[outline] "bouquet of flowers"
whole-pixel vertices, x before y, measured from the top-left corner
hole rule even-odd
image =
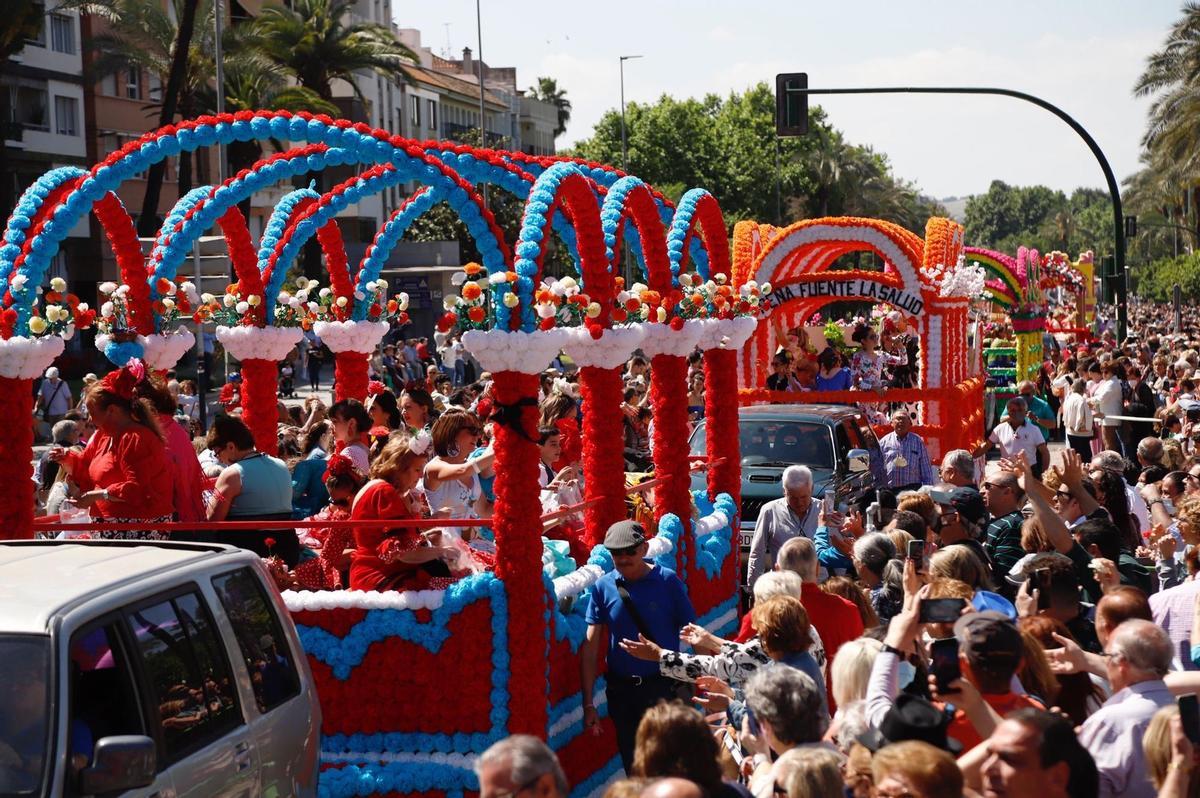
[[[74,294],[66,292],[67,285],[63,278],[56,277],[51,280],[50,291],[41,294],[33,303],[32,314],[28,321],[28,334],[32,337],[60,336],[67,340],[71,339],[75,331],[90,328],[97,318],[96,312]],[[14,331],[17,314],[16,309],[7,309],[0,321],[0,327],[6,328],[3,336],[8,339]],[[18,274],[13,277],[13,286],[25,280],[23,275]]]
[[[986,282],[986,273],[982,266],[973,263],[968,265],[964,256],[960,254],[956,263],[952,267],[940,263],[930,267],[921,267],[921,274],[927,281],[938,287],[940,297],[976,297],[983,293]]]
[[[200,298],[201,303],[191,317],[198,323],[214,322],[218,325],[231,328],[241,326],[265,326],[266,318],[262,295],[247,293],[236,281],[228,285],[220,298],[206,292]],[[298,295],[294,297],[282,291],[276,299],[273,326],[278,328],[311,327],[313,311]],[[317,281],[309,281],[310,286]]]
[[[279,303],[297,311],[305,309],[309,312],[308,323],[323,322],[348,321],[352,319],[354,307],[362,303],[367,307],[367,321],[376,322],[382,321],[402,325],[409,323],[408,313],[409,295],[403,292],[389,299],[386,294],[388,287],[387,281],[381,278],[366,283],[363,291],[356,291],[353,304],[347,297],[335,297],[328,287],[319,287],[315,282],[302,277],[296,281],[296,294],[282,291],[278,298]],[[313,290],[317,290],[317,297],[315,301],[308,298]]]

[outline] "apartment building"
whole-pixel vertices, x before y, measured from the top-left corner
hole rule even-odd
[[[42,174],[55,167],[87,164],[85,133],[84,88],[80,20],[75,12],[56,10],[57,2],[51,0],[46,7],[45,22],[37,38],[27,40],[24,47],[12,58],[0,80],[0,91],[5,91],[9,116],[3,134],[7,171],[0,179],[8,181],[13,201]],[[88,250],[89,223],[85,219],[73,228],[51,268],[51,276],[66,276],[67,263],[75,264]],[[5,218],[12,209],[3,208]]]

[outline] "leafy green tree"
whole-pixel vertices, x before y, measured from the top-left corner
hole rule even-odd
[[[404,80],[402,66],[418,62],[417,55],[400,42],[389,28],[380,24],[347,22],[354,7],[354,0],[292,0],[286,5],[269,5],[251,22],[254,46],[267,58],[294,76],[298,83],[328,101],[333,101],[332,84],[339,79],[349,82],[358,98],[363,99],[356,76],[357,72],[370,71],[392,80]]]
[[[929,214],[938,210],[938,205],[920,197],[914,186],[896,179],[884,155],[847,143],[841,133],[828,124],[824,111],[817,106],[810,107],[808,137],[777,139],[774,127],[774,91],[762,82],[742,93],[680,100],[665,95],[652,105],[634,103],[627,105],[628,171],[648,181],[672,200],[689,187],[704,187],[718,197],[727,222],[749,219],[782,224],[805,217],[854,213],[888,219],[922,233]],[[604,114],[590,137],[576,144],[576,155],[622,166],[620,115],[615,109]]]
[[[538,77],[536,84],[529,89],[530,93],[537,99],[554,105],[557,110],[557,123],[554,132],[555,137],[561,135],[565,130],[571,118],[572,106],[571,101],[567,98],[565,89],[559,88],[555,79],[550,77]]]
[[[195,88],[195,74],[191,68],[193,59],[202,53],[212,53],[212,45],[193,51],[193,40],[197,15],[212,21],[213,7],[210,0],[171,0],[173,16],[168,14],[164,3],[153,0],[64,0],[59,8],[72,8],[99,17],[108,23],[109,30],[95,37],[92,44],[100,53],[94,65],[95,77],[102,77],[118,69],[132,67],[146,70],[158,77],[164,86],[158,114],[158,128],[174,122],[177,110],[189,117],[188,100]],[[146,189],[137,223],[139,236],[152,236],[159,226],[158,207],[167,162],[163,160],[152,165],[147,172]],[[190,158],[181,155],[179,185],[181,196],[190,186]]]

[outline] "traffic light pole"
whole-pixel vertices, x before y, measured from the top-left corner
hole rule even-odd
[[[848,88],[810,88],[791,87],[788,91],[810,95],[899,94],[947,94],[1005,96],[1028,102],[1050,112],[1069,125],[1086,144],[1102,169],[1112,201],[1117,279],[1116,283],[1117,337],[1119,341],[1126,337],[1128,321],[1124,218],[1118,183],[1107,159],[1096,141],[1080,123],[1060,108],[1043,99],[1027,93],[1003,88],[977,87],[870,87]]]

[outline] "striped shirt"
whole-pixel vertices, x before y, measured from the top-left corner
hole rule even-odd
[[[987,527],[984,547],[991,559],[995,579],[1002,579],[1025,554],[1021,544],[1021,531],[1023,516],[1019,510],[991,520]]]
[[[898,488],[913,485],[932,485],[934,481],[934,474],[926,447],[922,438],[911,431],[901,439],[893,431],[884,436],[879,442],[886,474],[887,488]]]

